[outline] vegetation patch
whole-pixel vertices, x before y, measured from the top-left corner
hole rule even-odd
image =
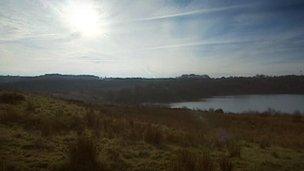
[[[3,171],[14,170],[101,170],[133,170],[137,171],[148,170],[170,170],[183,171],[209,170],[220,171],[243,170],[270,170],[274,168],[278,170],[304,170],[303,158],[304,132],[304,124],[294,119],[300,117],[291,115],[249,114],[236,115],[232,114],[225,114],[220,111],[195,111],[187,109],[172,109],[164,107],[135,106],[123,105],[102,105],[98,106],[34,95],[27,95],[23,102],[15,103],[0,103],[0,166]]]
[[[9,104],[17,104],[25,100],[25,96],[21,94],[17,93],[12,93],[7,92],[3,93],[0,93],[0,103]]]

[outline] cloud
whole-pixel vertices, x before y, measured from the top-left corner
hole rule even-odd
[[[188,47],[199,46],[220,46],[236,44],[253,43],[260,42],[263,40],[239,40],[233,41],[229,40],[227,41],[213,42],[208,41],[196,42],[186,43],[180,44],[166,45],[154,47],[146,48],[143,50],[158,50],[163,49],[180,48]]]
[[[249,0],[223,1],[206,1],[194,0],[182,4],[172,0],[151,0],[142,1],[120,0],[110,0],[94,1],[101,16],[100,21],[101,28],[105,34],[88,39],[66,27],[66,23],[62,19],[62,8],[67,5],[69,0],[40,0],[40,2],[11,0],[4,0],[0,7],[0,61],[5,61],[7,65],[1,64],[0,74],[10,73],[23,74],[32,74],[56,72],[75,74],[81,73],[114,76],[144,76],[155,77],[176,76],[183,73],[212,74],[254,74],[261,71],[265,73],[281,73],[278,67],[284,63],[284,71],[297,72],[298,65],[303,65],[304,24],[298,21],[303,21],[303,4],[283,1],[259,0],[254,3]],[[270,67],[271,63],[276,65],[275,70]]]
[[[169,14],[160,16],[145,18],[133,20],[134,21],[143,21],[158,20],[172,18],[186,16],[202,14],[212,13],[215,12],[219,12],[231,10],[235,10],[238,9],[253,6],[251,5],[245,4],[247,5],[237,5],[221,7],[205,9],[201,9],[195,10],[184,12],[172,14]]]

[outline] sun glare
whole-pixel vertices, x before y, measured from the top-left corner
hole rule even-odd
[[[96,7],[93,2],[89,1],[70,1],[63,11],[63,15],[65,22],[70,28],[72,31],[77,32],[84,36],[91,37],[99,35],[102,31],[100,25],[100,15]]]

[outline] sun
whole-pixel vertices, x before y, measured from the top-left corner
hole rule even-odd
[[[84,36],[89,37],[91,37],[99,35],[102,31],[100,24],[100,14],[96,6],[93,2],[88,0],[86,1],[80,1],[75,0],[77,1],[71,1],[64,7],[62,11],[63,13],[63,17],[64,21],[69,28],[74,32],[77,32]]]

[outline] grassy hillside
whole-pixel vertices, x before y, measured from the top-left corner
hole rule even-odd
[[[15,170],[136,170],[170,170],[174,171],[209,170],[304,170],[304,117],[299,115],[272,115],[268,114],[258,115],[246,114],[242,115],[224,114],[219,111],[196,111],[184,109],[172,109],[160,107],[125,106],[119,105],[92,106],[81,103],[60,100],[42,96],[27,94],[0,92],[0,170],[10,171]]]

